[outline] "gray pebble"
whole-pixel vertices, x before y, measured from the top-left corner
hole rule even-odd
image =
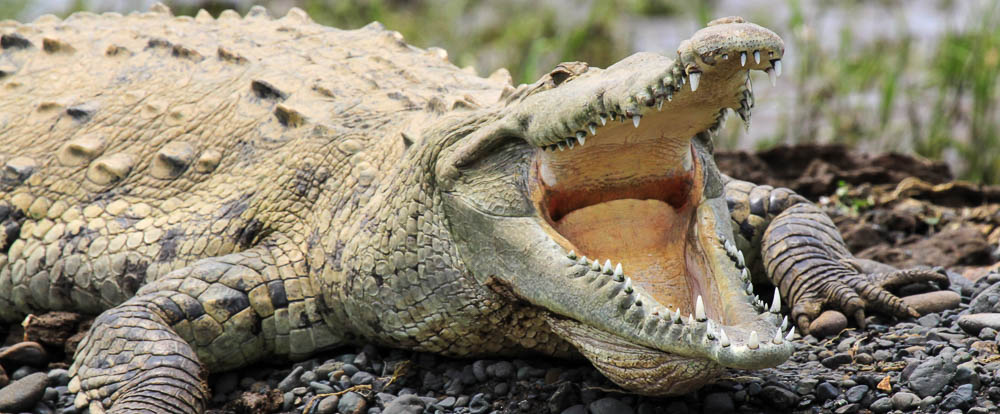
[[[974,388],[978,389],[980,387],[981,383],[980,377],[976,371],[976,363],[972,361],[959,364],[956,369],[956,373],[952,381],[957,384],[972,384]]]
[[[588,404],[588,414],[631,414],[635,412],[631,407],[625,404],[621,401],[615,398],[609,397],[605,397]]]
[[[335,392],[333,388],[329,385],[319,382],[313,381],[309,383],[309,388],[312,389],[315,394],[326,394]]]
[[[883,397],[874,401],[869,407],[871,411],[877,414],[885,413],[893,409],[893,404],[891,399],[887,397]]]
[[[44,395],[48,382],[48,376],[44,373],[33,373],[12,382],[6,386],[0,389],[0,412],[17,412],[28,411],[38,403]]]
[[[997,333],[998,333],[996,329],[990,327],[986,327],[981,329],[978,336],[984,340],[992,340],[996,339]]]
[[[917,406],[921,399],[915,394],[907,392],[898,392],[893,394],[891,398],[893,407],[898,410],[908,411]]]
[[[30,366],[24,365],[26,366],[22,366],[16,370],[10,375],[10,379],[15,381],[26,377],[29,375],[39,372],[37,368]]]
[[[501,382],[501,383],[496,384],[494,388],[494,394],[500,396],[504,396],[508,394],[509,390],[509,386],[510,385],[505,382]]]
[[[852,403],[841,406],[834,411],[835,414],[847,414],[856,413],[860,409],[860,405],[856,403]]]
[[[586,414],[587,410],[585,406],[581,404],[577,404],[577,405],[572,406],[562,411],[561,414]]]
[[[437,405],[444,408],[449,409],[455,406],[456,402],[456,401],[455,397],[450,396],[443,399],[437,403]]]
[[[335,414],[337,411],[337,407],[339,399],[336,395],[332,395],[323,398],[316,406],[316,414]]]
[[[918,395],[924,397],[934,395],[940,392],[948,382],[950,382],[956,371],[956,367],[953,362],[943,357],[939,356],[930,358],[919,364],[908,378],[908,387]]]
[[[491,406],[489,402],[485,397],[484,393],[478,393],[473,395],[469,404],[470,414],[481,414],[487,412]]]
[[[316,373],[312,371],[306,371],[301,374],[301,375],[299,379],[299,383],[303,384],[307,384],[311,382],[316,381],[317,377],[318,377]]]
[[[851,363],[852,359],[850,355],[846,353],[838,353],[834,355],[826,358],[821,361],[822,365],[830,369],[834,369],[844,364]]]
[[[870,388],[866,385],[857,385],[850,388],[845,392],[845,396],[847,400],[852,403],[856,403],[862,400]]]
[[[359,371],[351,376],[350,381],[352,385],[369,385],[374,382],[375,376],[369,372],[363,371]]]
[[[794,407],[798,401],[798,396],[788,389],[774,385],[768,385],[763,388],[760,395],[763,400],[778,409],[788,409]]]
[[[423,413],[426,406],[426,402],[415,395],[405,395],[394,399],[385,406],[382,412],[384,414],[419,414]]]
[[[298,366],[293,369],[287,376],[278,383],[278,389],[284,392],[287,392],[299,385],[299,378],[304,371],[304,367]]]
[[[58,369],[53,369],[47,373],[49,380],[49,384],[52,386],[67,385],[70,379],[67,369],[56,368]]]
[[[972,384],[965,384],[958,387],[952,392],[947,395],[940,403],[940,407],[944,409],[962,409],[967,408],[975,402],[975,396]]]
[[[814,378],[805,378],[800,380],[796,386],[796,392],[802,395],[812,394],[818,384],[818,380]]]
[[[507,361],[499,361],[487,367],[487,372],[491,374],[493,377],[498,378],[504,379],[513,377],[515,373],[513,364]]]
[[[283,397],[282,410],[285,411],[291,410],[295,403],[295,395],[291,391],[283,393]]]
[[[487,372],[487,361],[483,360],[476,360],[472,365],[473,373],[477,381],[481,383],[487,381],[489,378]]]
[[[361,414],[365,412],[366,406],[366,402],[363,396],[355,392],[347,392],[341,396],[337,404],[338,410],[341,414]]]
[[[360,371],[360,369],[354,365],[349,363],[345,363],[341,368],[344,372],[345,375],[350,376],[351,376]]]
[[[467,395],[460,395],[456,400],[455,406],[458,407],[465,407],[469,404],[471,397]]]

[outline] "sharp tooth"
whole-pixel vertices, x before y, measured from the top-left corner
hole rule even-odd
[[[743,280],[749,282],[750,278],[749,270],[748,269],[744,267],[742,270],[741,275]]]
[[[575,260],[577,257],[574,250],[571,250],[567,255],[568,258],[573,259]]]
[[[773,86],[771,87],[776,86],[776,76],[774,71],[772,68],[768,68],[764,71],[768,74],[770,82]]]
[[[706,320],[705,311],[703,301],[701,295],[699,295],[696,300],[695,314],[697,320],[702,321]]]
[[[741,52],[740,54],[740,58],[741,66],[745,66],[746,64],[747,56],[746,52]]]
[[[578,136],[577,139],[578,143],[582,146],[584,146],[586,139],[586,137],[584,136]]]
[[[706,325],[706,336],[709,340],[713,340],[716,338],[714,325],[712,321],[713,320],[707,320]]]
[[[728,254],[733,248],[733,246],[730,240],[726,239],[724,239],[724,241],[723,245],[725,249],[727,252]]]
[[[747,282],[746,291],[748,294],[752,294],[753,292],[753,287],[752,282]]]
[[[603,115],[599,115],[599,121],[600,121],[602,126],[607,124],[607,118]]]
[[[582,256],[579,261],[578,263],[582,265],[589,265],[589,261],[586,256]]]
[[[612,265],[609,259],[605,262],[603,269],[603,273],[610,275],[614,272],[613,271]]]
[[[599,262],[599,259],[595,259],[591,264],[591,270],[597,272],[598,272],[601,270],[601,266]]]
[[[640,115],[633,115],[632,119],[634,127],[637,128],[639,127],[640,121]]]
[[[727,347],[731,344],[729,339],[724,330],[725,329],[720,329],[720,333],[719,337],[720,345],[723,347]]]
[[[617,278],[621,277],[623,276],[623,272],[622,268],[621,263],[618,263],[615,268],[613,272],[613,275]]]
[[[658,98],[657,101],[657,109],[658,111],[662,111],[663,104],[663,100],[662,98]]]
[[[747,347],[750,349],[757,349],[759,346],[759,342],[758,335],[756,331],[751,331],[751,332],[747,341]]]
[[[759,51],[755,50],[753,53],[755,62],[758,64],[760,63],[760,55]]]
[[[775,73],[776,76],[781,76],[782,70],[781,64],[781,60],[777,59],[772,62],[772,63]]]
[[[678,307],[674,312],[672,318],[674,323],[681,323],[682,319],[681,317],[680,308]]]
[[[775,344],[781,344],[783,340],[782,338],[782,334],[781,330],[778,330],[773,340],[771,341]]]
[[[781,304],[780,303],[780,296],[779,291],[777,287],[775,287],[774,295],[772,303],[770,308],[770,312],[775,313],[779,313],[780,311]]]
[[[793,339],[795,327],[793,325],[785,337],[785,340],[788,341],[792,341]]]
[[[549,150],[553,152],[555,152],[558,148],[559,147],[555,144],[553,144],[549,146]]]
[[[592,123],[588,124],[588,129],[592,136],[595,135],[596,135],[596,124]]]
[[[693,72],[689,74],[691,91],[693,92],[696,91],[699,85],[700,78],[701,74],[700,72]]]
[[[575,144],[575,140],[572,138],[568,138],[564,141],[565,143],[569,149],[573,149]]]
[[[741,250],[736,250],[736,255],[737,263],[740,267],[745,267],[746,265],[744,256]]]
[[[633,293],[633,289],[631,279],[629,278],[624,278],[624,293],[629,294]]]
[[[561,142],[559,142],[556,144],[559,151],[564,151],[565,149],[565,147],[563,143]]]
[[[687,323],[689,325],[693,325],[695,321],[692,314],[689,313],[689,317]]]
[[[783,319],[783,320],[780,326],[780,330],[784,331],[787,327],[788,323],[788,316],[786,315]]]

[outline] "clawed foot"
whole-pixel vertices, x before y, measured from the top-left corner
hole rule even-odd
[[[934,282],[943,288],[948,287],[948,278],[944,272],[939,269],[916,268],[901,270],[876,262],[859,259],[844,260],[845,269],[836,269],[845,273],[836,277],[826,278],[824,282],[808,293],[798,298],[793,305],[791,311],[793,319],[802,332],[810,332],[811,323],[825,310],[838,310],[848,317],[852,316],[859,327],[865,328],[865,309],[871,310],[903,318],[921,316],[918,312],[888,290],[914,283]]]

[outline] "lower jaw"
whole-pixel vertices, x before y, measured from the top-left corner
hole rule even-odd
[[[724,371],[724,367],[709,359],[685,357],[634,344],[612,335],[578,322],[549,314],[546,318],[549,327],[558,335],[572,344],[604,375],[613,382],[631,392],[643,395],[658,396],[682,395],[694,391],[719,378]]]

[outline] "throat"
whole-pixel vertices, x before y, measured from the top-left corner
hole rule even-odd
[[[687,255],[691,250],[688,242],[693,214],[691,205],[681,206],[679,210],[666,202],[659,200],[619,199],[585,207],[570,212],[554,223],[554,228],[577,248],[577,252],[595,260],[611,260],[613,266],[621,261],[625,274],[632,278],[632,283],[651,295],[661,304],[671,308],[694,309],[694,299],[703,289],[698,284],[699,277],[693,275]]]

